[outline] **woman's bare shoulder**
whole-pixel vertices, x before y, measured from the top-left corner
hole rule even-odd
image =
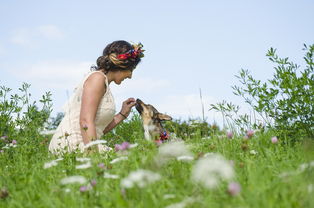
[[[105,84],[106,78],[102,72],[95,72],[90,75],[89,76],[85,81],[84,84],[84,88],[87,85],[98,86],[100,87],[101,86],[105,88]]]

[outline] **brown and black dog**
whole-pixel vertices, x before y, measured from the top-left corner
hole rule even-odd
[[[168,115],[160,113],[153,106],[149,104],[145,104],[144,102],[137,98],[136,102],[136,106],[135,106],[137,110],[141,116],[143,124],[144,132],[144,136],[146,140],[160,140],[161,142],[169,138],[168,134],[164,129],[161,122],[162,121],[172,120],[172,118]]]

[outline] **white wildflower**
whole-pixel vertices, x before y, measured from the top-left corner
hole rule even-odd
[[[124,157],[119,157],[115,159],[114,159],[109,163],[112,164],[125,160],[128,160],[128,157],[126,156],[122,156]]]
[[[234,171],[232,166],[229,161],[225,160],[222,156],[215,154],[202,158],[198,160],[193,168],[192,173],[192,180],[193,180],[202,184],[209,189],[214,188],[218,185],[220,180],[228,180],[232,179],[234,175]]]
[[[119,175],[110,174],[106,172],[104,174],[104,178],[117,179],[119,178]]]
[[[91,167],[92,166],[90,161],[87,162],[83,164],[79,165],[76,166],[76,169],[86,169]]]
[[[148,184],[152,183],[161,179],[161,176],[157,173],[148,170],[144,170],[140,169],[130,173],[127,177],[122,179],[121,182],[121,186],[124,188],[131,188],[135,186],[137,186],[141,188],[145,187]]]
[[[212,138],[209,136],[205,137],[203,137],[202,140],[207,140]]]
[[[194,160],[194,157],[188,155],[185,155],[177,157],[177,160],[180,161],[190,161]]]
[[[74,183],[78,183],[83,184],[87,182],[86,178],[82,176],[71,176],[69,177],[63,178],[61,181],[61,183],[62,185]]]
[[[129,146],[129,150],[131,148],[134,148],[138,146],[138,144],[136,143],[132,144],[130,144]]]
[[[71,189],[67,188],[63,190],[65,191],[64,192],[68,193],[71,192]]]
[[[169,159],[176,158],[182,156],[188,156],[192,157],[192,155],[190,151],[188,149],[184,142],[179,142],[175,141],[177,142],[172,142],[163,144],[159,147],[159,151],[157,156],[155,159],[157,163],[161,165],[168,161]]]
[[[172,204],[166,207],[167,208],[183,208],[187,206],[187,205],[192,203],[196,200],[194,198],[190,197],[187,198],[182,201],[178,203]]]
[[[251,149],[250,154],[255,155],[259,152],[256,152],[258,151],[252,150]]]
[[[63,158],[58,158],[58,159],[48,162],[47,161],[44,165],[44,169],[46,169],[57,165],[59,163],[57,162],[63,160]]]
[[[175,195],[173,194],[165,194],[163,197],[163,199],[170,199],[175,198]]]
[[[202,156],[204,157],[208,157],[216,154],[212,152],[208,152],[210,153],[206,153]]]
[[[105,140],[96,140],[91,142],[90,142],[84,146],[85,149],[90,147],[94,145],[103,144],[108,142]]]
[[[76,158],[76,161],[81,162],[87,162],[91,160],[90,158]]]

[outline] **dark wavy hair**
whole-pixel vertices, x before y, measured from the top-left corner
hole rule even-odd
[[[117,58],[117,55],[126,53],[134,48],[133,47],[129,42],[123,40],[119,40],[111,43],[107,45],[103,51],[103,55],[99,57],[98,56],[96,70],[99,70],[104,69],[106,73],[110,71],[127,70],[133,70],[141,60],[141,58],[140,57],[132,58],[131,57],[127,59],[123,60]]]

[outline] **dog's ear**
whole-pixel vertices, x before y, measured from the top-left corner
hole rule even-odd
[[[165,121],[173,120],[171,119],[173,118],[168,115],[160,113],[158,113],[157,117],[161,120],[167,120]]]

